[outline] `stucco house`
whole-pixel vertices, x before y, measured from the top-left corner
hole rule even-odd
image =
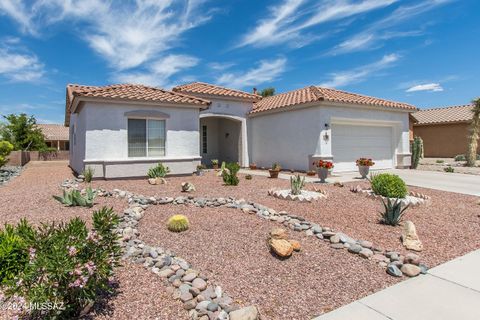
[[[474,105],[470,105],[454,106],[438,108],[424,109],[412,114],[416,121],[412,123],[413,125],[413,134],[422,138],[424,145],[424,157],[453,157],[457,155],[466,153],[468,143],[469,127],[473,117],[472,109]],[[480,154],[480,143],[477,150]]]
[[[97,177],[111,178],[144,176],[148,168],[158,162],[166,163],[174,174],[191,174],[199,163],[209,164],[212,159],[223,161],[237,161],[243,168],[252,163],[269,168],[274,161],[280,163],[285,169],[306,170],[311,169],[313,161],[319,159],[333,160],[337,172],[356,170],[355,159],[364,156],[375,159],[377,169],[410,167],[411,158],[409,143],[409,114],[417,109],[411,105],[330,89],[311,86],[265,98],[256,94],[222,87],[206,83],[196,82],[175,87],[172,91],[138,85],[115,85],[100,87],[73,85],[67,86],[66,112],[65,124],[70,127],[70,166],[79,173],[87,166],[92,167]]]
[[[53,148],[59,151],[69,151],[69,130],[66,126],[59,124],[37,124],[37,127],[41,129],[44,136],[47,147]]]

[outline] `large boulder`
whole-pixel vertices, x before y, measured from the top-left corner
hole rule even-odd
[[[287,240],[288,239],[288,235],[286,229],[280,228],[275,228],[270,231],[270,239],[283,239]]]
[[[255,320],[259,319],[259,314],[257,308],[254,306],[248,306],[250,307],[246,307],[230,312],[229,317],[230,315],[230,320]]]
[[[403,245],[408,249],[411,250],[418,251],[422,251],[423,249],[423,245],[418,236],[416,230],[415,226],[412,221],[406,221],[404,225],[404,229],[401,237]]]
[[[288,240],[284,239],[277,239],[271,238],[269,241],[269,245],[272,251],[280,257],[284,258],[289,257],[291,256],[294,248],[293,246]]]

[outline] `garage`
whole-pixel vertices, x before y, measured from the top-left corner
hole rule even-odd
[[[372,158],[375,163],[374,169],[389,169],[394,167],[393,159],[394,157],[394,149],[392,146],[393,127],[388,126],[353,125],[349,124],[332,124],[332,152],[335,172],[353,171],[357,170],[356,164],[356,160],[361,157]]]

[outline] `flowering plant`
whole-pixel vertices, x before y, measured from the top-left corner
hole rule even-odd
[[[356,160],[356,165],[359,166],[367,166],[369,167],[374,165],[376,163],[374,162],[373,162],[371,158],[360,158]]]
[[[14,228],[15,235],[22,240],[25,259],[18,261],[23,264],[17,270],[16,275],[4,282],[6,301],[24,301],[23,309],[15,310],[20,318],[64,319],[75,318],[90,308],[101,293],[111,291],[110,280],[113,275],[114,269],[118,264],[121,252],[116,231],[119,219],[112,209],[104,208],[93,213],[93,229],[89,231],[84,221],[79,218],[74,218],[67,223],[55,224],[45,224],[38,228],[34,228],[24,220]],[[57,307],[45,308],[28,308],[32,305],[46,305],[53,304]],[[0,268],[4,267],[0,260]]]
[[[313,166],[314,165],[318,168],[324,168],[329,170],[333,168],[334,167],[333,162],[329,161],[322,160],[318,160],[318,161],[313,162]]]

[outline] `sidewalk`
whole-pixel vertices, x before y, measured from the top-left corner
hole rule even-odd
[[[409,279],[326,314],[316,318],[314,320],[425,320],[433,319],[440,320],[460,319],[465,320],[480,320],[480,277],[477,272],[480,265],[480,249],[429,270],[428,274]]]

